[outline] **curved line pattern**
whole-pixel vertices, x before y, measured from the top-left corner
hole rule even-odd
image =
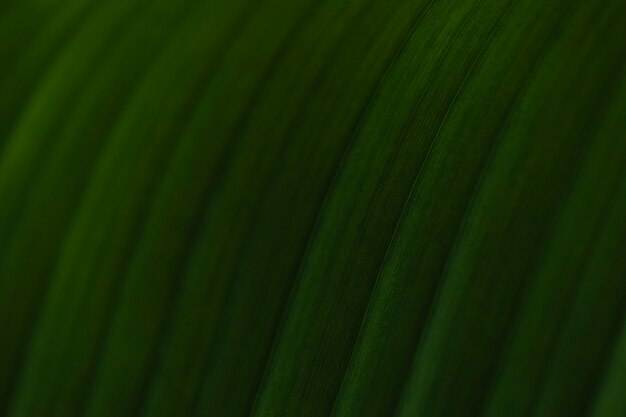
[[[50,416],[169,416],[182,403],[182,415],[288,415],[345,417],[389,406],[388,415],[405,416],[413,407],[426,414],[491,415],[507,405],[522,365],[509,365],[537,351],[537,364],[523,376],[538,383],[519,393],[525,412],[538,417],[550,412],[565,394],[576,395],[576,401],[557,409],[595,416],[614,363],[626,314],[623,295],[613,294],[603,309],[586,303],[624,285],[617,279],[586,291],[603,266],[617,274],[626,268],[611,251],[626,238],[615,213],[624,202],[622,158],[612,157],[609,171],[588,176],[601,153],[612,150],[607,141],[623,139],[615,84],[622,80],[626,54],[626,7],[616,0],[606,2],[547,0],[543,15],[539,0],[465,0],[452,4],[439,0],[360,1],[338,5],[329,0],[272,1],[168,0],[54,1],[26,0],[0,3],[0,58],[11,61],[0,70],[0,324],[7,342],[0,350],[0,416],[27,417],[49,410]],[[594,345],[586,350],[570,345],[592,319],[604,320]],[[531,352],[526,337],[556,300],[540,342]],[[524,59],[494,60],[501,43],[523,47]],[[578,258],[569,266],[566,286],[546,275],[565,268],[566,244]],[[149,51],[127,63],[108,65],[113,57],[127,56],[147,38]],[[461,382],[478,382],[454,404],[447,403]],[[530,231],[508,249],[497,249],[496,238],[516,239],[526,225]],[[561,103],[554,125],[540,111],[548,104]],[[186,180],[196,181],[181,201],[169,201]],[[582,363],[568,382],[565,368],[580,354]],[[512,280],[496,282],[496,267],[510,268]],[[287,210],[295,212],[283,232],[274,230]],[[215,155],[193,158],[188,172],[180,171],[193,151]],[[377,398],[368,399],[374,383],[388,384]],[[599,193],[592,208],[579,208],[592,191]],[[182,399],[160,401],[171,387]],[[487,276],[475,282],[455,274],[469,267],[468,277]],[[178,388],[174,383],[193,367],[193,375]],[[460,363],[488,345],[473,364]],[[554,174],[537,182],[536,192],[530,175]],[[534,18],[541,27],[524,36]],[[553,297],[542,297],[551,288],[564,289]],[[507,73],[507,60],[521,65]],[[497,87],[491,76],[511,83]],[[490,254],[501,259],[482,261],[477,258]],[[504,264],[511,256],[521,269]],[[511,204],[502,203],[510,185]],[[213,114],[223,100],[234,100]],[[463,162],[461,152],[475,152]],[[468,144],[476,132],[477,147]],[[605,181],[594,191],[592,181]],[[504,293],[505,281],[515,290]],[[416,296],[420,307],[408,305]]]

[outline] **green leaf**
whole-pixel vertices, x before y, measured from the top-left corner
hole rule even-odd
[[[126,0],[29,0],[0,2],[0,415],[9,417],[350,416],[626,416],[623,387],[626,382],[626,112],[626,3],[622,0],[352,0],[260,0]]]

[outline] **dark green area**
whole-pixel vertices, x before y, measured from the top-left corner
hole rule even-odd
[[[279,417],[626,416],[626,2],[620,0],[120,0],[15,0],[0,2],[0,417]]]

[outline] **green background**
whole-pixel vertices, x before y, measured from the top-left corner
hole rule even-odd
[[[196,417],[353,416],[626,417],[626,4],[625,0],[7,0],[0,2],[0,415],[8,417]]]

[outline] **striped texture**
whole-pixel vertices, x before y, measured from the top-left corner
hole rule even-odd
[[[626,416],[626,2],[620,0],[110,0],[9,0],[0,2],[0,417],[271,417]]]

